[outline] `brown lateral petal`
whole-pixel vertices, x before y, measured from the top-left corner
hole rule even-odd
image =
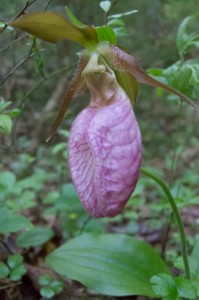
[[[84,57],[81,56],[80,59],[77,71],[76,72],[67,89],[61,105],[57,116],[51,128],[49,136],[46,141],[47,142],[51,140],[60,124],[68,108],[71,101],[75,95],[76,94],[80,91],[83,85],[83,81],[84,79],[81,75],[83,70],[88,62],[88,60]]]
[[[116,46],[106,46],[108,47],[103,47],[103,52],[105,53],[101,53],[104,57],[111,68],[115,70],[120,71],[126,72],[129,74],[140,83],[151,85],[155,87],[160,87],[167,91],[172,93],[178,96],[192,106],[199,112],[199,107],[188,97],[182,93],[167,85],[157,80],[150,76],[143,70],[134,57],[125,52]]]

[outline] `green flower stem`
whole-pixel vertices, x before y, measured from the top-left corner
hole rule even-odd
[[[158,177],[149,171],[144,168],[141,168],[141,173],[155,181],[162,189],[165,193],[168,199],[170,204],[177,223],[178,228],[180,236],[181,242],[181,248],[184,265],[185,269],[186,276],[189,280],[190,278],[190,271],[188,259],[187,250],[186,237],[183,223],[181,217],[174,199],[168,187],[163,180]]]

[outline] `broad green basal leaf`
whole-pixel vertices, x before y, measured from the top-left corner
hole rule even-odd
[[[103,294],[119,296],[130,295],[143,295],[151,297],[156,297],[153,291],[150,283],[150,279],[152,276],[161,272],[169,273],[167,266],[156,252],[147,244],[142,241],[133,238],[126,235],[118,234],[107,234],[101,235],[85,234],[71,240],[47,256],[46,261],[48,265],[58,273],[75,280],[79,281],[88,287],[98,292]]]
[[[78,27],[72,24],[65,18],[63,16],[53,12],[34,12],[32,13],[28,13],[20,17],[14,21],[9,24],[10,26],[21,29],[34,35],[46,41],[50,42],[55,43],[63,39],[67,39],[78,43],[85,47],[90,47],[98,43],[97,35],[94,27],[88,26],[82,27]]]

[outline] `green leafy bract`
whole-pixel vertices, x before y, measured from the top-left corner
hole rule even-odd
[[[127,73],[123,72],[115,71],[115,74],[118,82],[120,86],[121,86],[128,96],[132,103],[133,104],[136,102],[139,91],[139,83],[131,76]]]
[[[31,12],[33,13],[28,13],[11,22],[9,25],[13,27],[21,29],[27,32],[32,34],[37,37],[49,42],[55,43],[63,39],[67,39],[78,43],[85,47],[91,48],[95,46],[98,42],[97,34],[94,27],[88,26],[82,27],[78,27],[72,24],[65,18],[63,16],[53,12]]]
[[[169,273],[168,268],[158,254],[147,244],[141,241],[123,234],[106,234],[102,235],[84,234],[71,240],[47,256],[46,261],[48,265],[58,273],[75,280],[79,281],[88,287],[98,292],[103,294],[119,296],[130,295],[143,295],[151,297],[155,297],[155,296],[150,283],[150,277],[161,272]]]

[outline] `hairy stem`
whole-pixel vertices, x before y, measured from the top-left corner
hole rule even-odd
[[[168,187],[163,180],[158,177],[149,171],[144,168],[141,168],[141,173],[155,181],[162,189],[166,195],[170,204],[177,223],[178,228],[180,236],[181,242],[181,248],[182,256],[184,264],[186,276],[189,280],[190,278],[190,272],[188,259],[187,250],[186,237],[183,223],[181,217],[174,199]]]

